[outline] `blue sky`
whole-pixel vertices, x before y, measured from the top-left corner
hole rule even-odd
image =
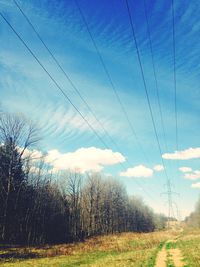
[[[49,152],[49,157],[59,156],[60,160],[54,168],[62,168],[70,163],[76,167],[75,157],[82,162],[81,170],[100,170],[107,174],[112,174],[126,185],[129,194],[141,195],[145,201],[157,211],[165,211],[167,207],[165,203],[165,197],[159,194],[165,190],[164,185],[166,181],[165,172],[153,170],[156,165],[162,165],[161,158],[155,138],[135,48],[131,34],[131,30],[126,7],[124,0],[100,1],[78,0],[79,4],[114,84],[117,92],[126,110],[144,151],[142,152],[131,131],[106,75],[74,0],[66,1],[17,1],[23,10],[32,22],[36,29],[78,89],[104,127],[120,148],[120,152],[104,133],[101,127],[78,96],[37,37],[12,0],[0,0],[0,11],[13,26],[52,75],[111,150],[106,152],[104,146],[73,108],[63,97],[49,78],[30,54],[16,37],[0,16],[0,104],[3,111],[23,113],[39,125],[43,139],[37,149]],[[171,1],[146,1],[151,34],[155,65],[166,136],[168,151],[166,149],[161,125],[150,51],[149,46],[143,1],[129,0],[130,7],[152,108],[162,152],[170,154],[164,158],[166,170],[173,184],[173,190],[180,193],[180,197],[174,197],[184,217],[194,208],[195,202],[199,195],[199,187],[200,171],[199,132],[200,128],[199,117],[200,101],[199,78],[199,36],[200,25],[198,11],[200,7],[199,1],[175,1],[175,27],[177,90],[178,124],[179,150],[184,152],[175,154],[178,160],[171,159],[176,148],[175,133],[172,24]],[[125,173],[127,168],[135,168],[128,171],[130,175],[120,176],[121,172]],[[190,170],[184,169],[178,170],[182,167],[190,167]],[[144,191],[149,191],[150,198]],[[142,186],[138,186],[138,181]]]

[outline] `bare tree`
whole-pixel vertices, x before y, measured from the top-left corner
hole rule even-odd
[[[15,244],[38,244],[80,241],[89,236],[120,232],[125,231],[152,231],[155,227],[155,216],[151,209],[144,204],[141,200],[134,198],[128,196],[124,186],[116,179],[107,177],[96,173],[83,175],[77,172],[64,172],[58,180],[57,174],[49,171],[50,166],[39,152],[39,158],[30,152],[35,150],[34,149],[39,140],[37,128],[20,115],[13,115],[2,113],[0,116],[0,220],[0,238],[1,242],[7,242]],[[199,215],[199,206],[197,213],[196,219]]]
[[[1,235],[3,242],[6,238],[6,233],[8,216],[8,212],[14,202],[16,208],[16,201],[18,200],[19,194],[25,178],[23,174],[22,165],[22,157],[26,149],[33,146],[37,143],[39,139],[37,135],[37,131],[34,127],[32,123],[28,123],[24,117],[17,115],[2,113],[0,116],[0,150],[1,164],[0,168],[1,176],[1,183],[2,207],[2,228]]]

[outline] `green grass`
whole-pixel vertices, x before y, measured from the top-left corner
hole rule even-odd
[[[184,258],[184,260],[187,264],[187,266],[194,267],[199,267],[200,265],[200,237],[198,238],[197,238],[189,240],[179,240],[178,245],[178,246],[181,250]]]
[[[164,243],[166,242],[162,241],[155,250],[152,254],[149,260],[148,259],[148,263],[147,267],[154,267],[155,265],[158,252],[161,250],[164,245]]]
[[[175,249],[177,245],[176,246],[176,242],[167,242],[166,244],[166,248],[167,250],[171,249]]]
[[[167,242],[165,246],[165,247],[167,251],[167,261],[166,263],[167,267],[175,267],[175,265],[174,265],[171,253],[171,249],[176,249],[177,247],[177,243],[175,242]]]
[[[92,238],[83,243],[67,245],[46,246],[39,248],[31,247],[33,248],[14,248],[0,249],[0,266],[5,267],[27,267],[31,266],[38,267],[75,267],[79,266],[98,267],[116,267],[120,266],[135,267],[154,267],[156,258],[158,252],[162,247],[164,242],[169,238],[167,233],[162,233],[137,234],[131,233],[127,233],[115,235]]]
[[[177,242],[177,246],[180,250],[181,249],[183,257],[185,263],[184,267],[199,267],[200,265],[200,232],[199,228],[198,230],[187,229],[182,233]]]
[[[32,266],[43,267],[50,266],[61,267],[92,266],[96,267],[105,266],[127,266],[140,267],[147,266],[149,267],[154,265],[148,263],[149,259],[151,262],[151,256],[154,251],[152,250],[147,250],[149,251],[125,252],[118,253],[114,252],[92,252],[87,255],[67,256],[62,256],[51,258],[34,259],[22,261],[15,261],[2,264],[2,266],[10,266],[8,267],[14,266],[19,267]]]
[[[172,254],[171,256],[170,251],[171,247],[169,246],[167,246],[169,243],[166,244],[167,253],[167,262],[166,263],[167,267],[175,267],[175,266],[172,259]]]

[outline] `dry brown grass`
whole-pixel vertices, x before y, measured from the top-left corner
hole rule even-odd
[[[44,257],[48,257],[60,255],[73,255],[93,251],[107,251],[105,252],[113,251],[120,252],[132,250],[134,248],[135,250],[146,249],[154,247],[162,241],[169,239],[172,235],[172,233],[162,232],[157,232],[153,233],[148,233],[144,234],[134,233],[124,233],[105,236],[100,236],[94,237],[89,239],[84,242],[69,244],[64,244],[52,246],[45,246],[37,248],[30,248],[30,251],[36,253],[40,256]],[[20,252],[23,253],[23,248]],[[27,248],[24,249],[27,251]]]
[[[99,236],[91,238],[83,242],[71,244],[63,244],[50,246],[11,248],[0,250],[0,256],[10,255],[10,258],[7,264],[5,260],[1,261],[4,266],[31,266],[31,264],[36,264],[33,266],[96,266],[115,266],[141,266],[140,263],[144,261],[144,266],[154,266],[152,265],[145,265],[156,256],[159,245],[163,242],[173,237],[173,233],[161,232],[155,232],[153,233],[140,234],[138,233],[124,233],[105,236]],[[84,262],[84,265],[78,265],[78,262]],[[54,265],[50,265],[54,262]]]

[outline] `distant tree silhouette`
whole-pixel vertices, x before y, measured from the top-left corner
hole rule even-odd
[[[37,129],[22,116],[1,113],[0,116],[0,243],[15,244],[34,244],[57,243],[79,241],[91,236],[129,231],[144,232],[153,231],[157,226],[160,216],[154,214],[152,210],[148,207],[138,198],[129,197],[123,185],[115,179],[105,177],[101,174],[90,174],[82,175],[76,172],[66,172],[59,176],[58,174],[50,172],[48,164],[45,160],[44,155],[37,159],[31,152],[39,140]]]

